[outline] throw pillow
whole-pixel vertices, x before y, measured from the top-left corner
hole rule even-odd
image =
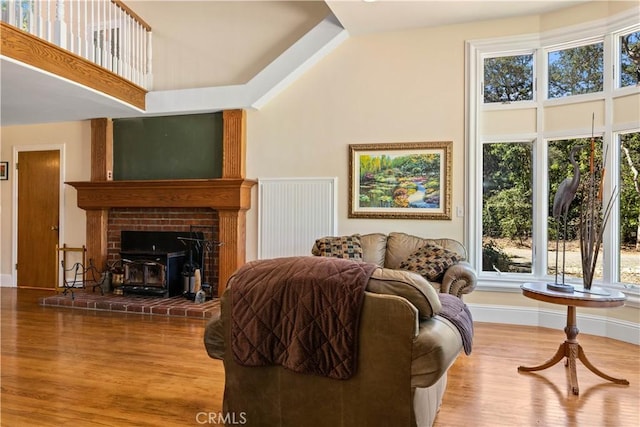
[[[438,245],[429,243],[415,251],[405,260],[400,263],[400,268],[418,273],[423,276],[428,280],[433,281],[439,281],[446,270],[452,265],[460,261],[460,255],[452,251],[446,249]]]
[[[360,235],[356,234],[350,236],[326,237],[316,240],[315,244],[312,250],[312,254],[316,256],[334,257],[357,260],[362,260],[363,252],[360,239]]]

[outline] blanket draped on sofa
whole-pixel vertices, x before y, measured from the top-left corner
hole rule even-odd
[[[442,310],[438,314],[451,322],[458,330],[461,335],[463,343],[463,347],[466,355],[470,355],[472,350],[472,345],[474,332],[472,316],[466,304],[459,298],[449,294],[440,293],[439,296],[442,306]]]
[[[233,289],[231,308],[232,353],[236,362],[245,366],[260,366],[277,364],[296,372],[321,375],[336,379],[349,379],[356,371],[359,322],[365,287],[376,266],[372,264],[327,257],[288,257],[249,262],[238,270],[229,281]]]

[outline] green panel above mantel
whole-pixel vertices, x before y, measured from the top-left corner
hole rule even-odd
[[[113,169],[114,180],[159,180],[182,179],[205,179],[222,178],[222,154],[223,124],[222,113],[207,113],[188,115],[113,119]]]

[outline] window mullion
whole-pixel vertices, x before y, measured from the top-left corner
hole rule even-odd
[[[468,182],[467,195],[466,242],[469,253],[469,261],[476,271],[481,271],[482,240],[480,235],[481,225],[482,165],[482,145],[480,137],[480,123],[482,112],[482,98],[481,89],[483,85],[482,60],[477,48],[472,43],[467,43],[467,62],[474,65],[469,67],[468,80],[467,107],[467,138]]]
[[[613,71],[618,60],[616,37],[608,33],[604,40],[604,70],[608,70],[604,76],[604,119],[603,152],[606,156],[604,160],[606,173],[603,185],[603,208],[619,189],[619,146],[618,137],[613,135],[612,124],[614,120],[613,113],[613,94],[617,79],[614,75]],[[610,284],[619,281],[620,215],[619,196],[613,202],[612,210],[604,231],[603,240],[603,282]]]
[[[536,53],[535,79],[537,83],[536,88],[536,131],[537,135],[534,145],[534,171],[533,228],[533,240],[534,254],[532,270],[535,277],[542,277],[546,275],[548,259],[547,250],[548,231],[547,214],[549,210],[547,193],[549,186],[547,176],[547,151],[546,142],[543,138],[545,126],[545,117],[544,102],[546,98],[547,76],[547,65],[544,59],[546,54],[543,49],[537,48]]]
[[[611,125],[607,124],[607,129],[604,134],[603,142],[607,155],[605,159],[605,167],[607,172],[605,176],[603,191],[603,207],[606,207],[607,202],[614,197],[610,215],[604,231],[603,240],[603,282],[607,284],[614,283],[619,281],[620,261],[619,257],[620,249],[620,195],[620,159],[619,136],[611,134]]]
[[[539,137],[534,144],[534,167],[533,186],[534,190],[533,207],[533,239],[534,255],[532,271],[535,277],[544,277],[547,273],[548,256],[546,248],[548,248],[548,229],[547,212],[549,212],[548,197],[547,195],[549,186],[547,174],[548,165],[547,160],[547,146],[545,141],[541,138],[539,133]]]

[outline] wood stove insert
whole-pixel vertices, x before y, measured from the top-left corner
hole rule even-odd
[[[122,290],[125,294],[133,293],[169,297],[184,294],[183,277],[185,263],[189,262],[188,269],[192,269],[195,264],[199,269],[203,263],[203,254],[199,248],[189,248],[181,238],[203,238],[202,233],[161,231],[122,231],[120,256],[124,270]],[[189,254],[189,249],[193,251]]]

